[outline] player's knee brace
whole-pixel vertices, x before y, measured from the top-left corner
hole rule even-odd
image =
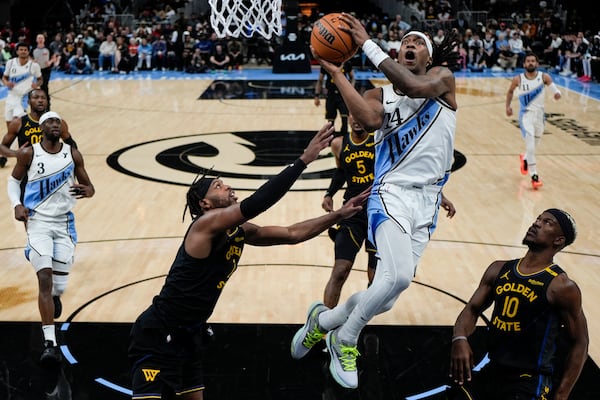
[[[53,274],[52,280],[53,280],[52,296],[58,296],[62,295],[66,289],[69,275],[61,275]]]

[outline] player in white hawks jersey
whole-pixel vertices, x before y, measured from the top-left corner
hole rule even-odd
[[[8,89],[8,94],[5,103],[5,122],[6,120],[7,129],[12,121],[26,114],[24,104],[25,100],[25,96],[30,90],[40,87],[43,81],[40,66],[29,57],[29,47],[26,43],[20,42],[15,45],[17,56],[9,60],[6,65],[2,78],[3,83]],[[0,168],[4,167],[7,161],[6,157],[0,155]]]
[[[9,89],[5,106],[5,120],[8,128],[9,123],[15,118],[25,115],[25,110],[23,106],[24,97],[33,89],[39,88],[42,83],[42,78],[40,65],[35,62],[30,56],[29,47],[26,43],[20,42],[15,47],[17,56],[8,61],[6,65],[2,80],[5,86]]]
[[[544,131],[545,119],[544,109],[545,91],[545,86],[549,87],[553,94],[554,100],[561,99],[561,94],[555,85],[550,75],[538,70],[539,60],[535,53],[530,52],[525,55],[524,64],[525,71],[513,77],[506,96],[506,116],[513,116],[511,104],[515,90],[517,90],[520,105],[519,122],[521,133],[525,141],[526,149],[525,153],[520,154],[520,170],[523,175],[530,174],[532,187],[536,190],[544,185],[538,175],[536,157],[536,150],[541,140]]]
[[[354,388],[358,386],[357,363],[357,343],[361,331],[374,316],[390,309],[400,295],[413,280],[419,260],[435,228],[439,209],[442,202],[442,188],[449,176],[453,160],[453,155],[457,105],[454,75],[449,67],[457,63],[458,55],[455,51],[456,37],[449,33],[441,45],[434,47],[429,37],[422,32],[414,31],[406,33],[402,39],[397,63],[374,43],[359,20],[344,12],[341,18],[350,27],[344,30],[351,34],[354,41],[391,83],[383,87],[368,90],[362,95],[352,87],[336,65],[320,60],[321,64],[332,76],[353,117],[368,131],[375,130],[375,176],[368,204],[369,238],[377,249],[378,261],[375,276],[369,289],[354,294],[344,303],[330,309],[319,303],[314,303],[309,310],[306,324],[297,332],[292,341],[291,351],[294,358],[303,357],[326,332],[326,345],[331,358],[329,369],[333,378],[343,387]]]
[[[20,148],[17,155],[17,162],[8,181],[8,193],[14,213],[15,219],[25,222],[27,237],[26,256],[36,271],[39,286],[38,301],[45,347],[41,357],[41,362],[56,362],[60,360],[60,352],[57,346],[54,319],[59,317],[61,308],[60,297],[66,287],[73,260],[74,251],[77,238],[72,210],[77,199],[94,196],[95,190],[84,167],[83,157],[79,151],[60,140],[61,130],[61,118],[56,112],[46,112],[40,118],[39,123],[43,133],[42,142]],[[21,201],[22,181],[27,176],[22,203]]]

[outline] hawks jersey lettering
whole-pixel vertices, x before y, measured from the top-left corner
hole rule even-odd
[[[43,135],[39,122],[33,119],[30,114],[28,114],[21,117],[21,127],[17,133],[18,146],[20,147],[27,143],[33,144],[41,142]]]
[[[33,152],[31,164],[28,170],[23,202],[24,206],[30,210],[30,216],[34,213],[38,216],[54,217],[66,214],[74,207],[76,200],[70,193],[70,188],[75,182],[74,172],[75,166],[69,145],[63,143],[60,151],[56,153],[49,153],[44,150],[40,143],[35,143],[33,147]]]
[[[374,179],[374,160],[375,156],[374,139],[374,134],[370,133],[365,140],[359,143],[354,143],[350,134],[344,135],[342,142],[342,146],[339,158],[341,168],[345,171],[347,188],[344,195],[344,201],[360,193],[369,187],[372,183]]]
[[[41,70],[39,65],[31,60],[27,61],[26,65],[21,65],[17,58],[13,58],[6,64],[6,71],[4,74],[8,79],[16,85],[9,91],[9,94],[20,96],[27,94],[31,90],[34,77],[38,79],[41,75]]]
[[[169,327],[192,326],[204,322],[210,317],[226,283],[237,268],[245,242],[245,231],[240,227],[230,234],[225,234],[213,239],[213,247],[209,256],[203,259],[194,258],[185,252],[184,241],[180,247],[161,291],[154,299],[153,303],[161,318]]]
[[[536,111],[544,113],[544,90],[543,73],[539,71],[534,79],[528,79],[524,73],[520,73],[520,83],[518,88],[520,107],[520,113],[522,114],[527,111]]]
[[[494,309],[491,317],[490,336],[491,341],[490,354],[490,359],[501,365],[546,374],[552,373],[552,360],[555,350],[553,343],[559,332],[560,324],[559,316],[548,302],[547,295],[548,286],[555,277],[564,272],[558,265],[551,265],[543,270],[529,275],[522,275],[518,269],[520,259],[509,261],[502,266],[494,285]]]
[[[375,143],[376,149],[374,190],[383,183],[389,183],[402,186],[408,185],[415,186],[437,185],[441,187],[448,179],[453,159],[454,140],[456,124],[456,112],[447,104],[440,99],[413,98],[397,94],[390,84],[382,87],[383,94],[384,120],[381,128],[375,132]]]

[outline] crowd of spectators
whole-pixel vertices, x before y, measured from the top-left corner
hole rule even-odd
[[[125,23],[118,18],[119,11],[110,0],[102,6],[87,7],[81,11],[77,19],[67,26],[60,25],[42,32],[46,37],[46,45],[54,55],[55,69],[74,74],[88,74],[94,71],[120,73],[127,73],[146,70],[171,70],[192,73],[203,73],[213,70],[239,69],[245,66],[271,65],[276,49],[283,44],[283,37],[274,37],[268,40],[257,34],[249,38],[219,38],[210,25],[208,15],[186,15],[183,8],[177,9],[163,2],[158,8],[146,7],[132,21]],[[382,11],[360,16],[375,42],[393,57],[397,54],[403,34],[412,28],[427,31],[438,44],[452,30],[458,35],[462,69],[476,72],[488,69],[495,71],[509,71],[521,67],[525,53],[530,50],[537,54],[543,66],[565,76],[575,77],[585,82],[600,80],[600,32],[588,29],[564,21],[556,11],[541,4],[534,10],[526,9],[506,15],[487,14],[484,20],[476,21],[467,19],[468,13],[456,13],[447,0],[416,0],[405,3],[403,12],[391,17]],[[0,32],[0,65],[11,57],[11,46],[20,41],[31,42],[31,36],[41,32],[37,29],[22,25],[14,32],[8,23]],[[322,14],[315,12],[310,17],[302,14],[293,19],[283,17],[282,21],[294,21],[298,39],[308,44],[313,24]],[[359,51],[351,61],[357,69],[374,69],[365,56]]]

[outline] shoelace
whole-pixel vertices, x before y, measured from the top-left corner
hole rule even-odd
[[[343,371],[357,371],[356,362],[357,358],[360,354],[356,346],[346,346],[342,344],[340,346],[340,350],[342,354],[339,358],[342,365]]]
[[[311,348],[317,343],[323,339],[324,335],[324,333],[319,330],[317,326],[315,326],[313,330],[307,334],[303,342],[303,345],[307,348]]]

